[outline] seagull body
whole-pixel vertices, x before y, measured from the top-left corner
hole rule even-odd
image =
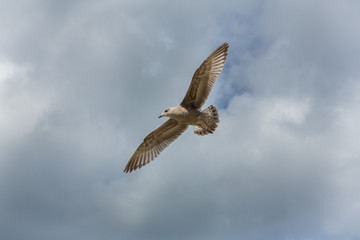
[[[171,107],[164,111],[159,117],[160,118],[165,116],[187,124],[190,125],[196,125],[200,124],[200,119],[202,114],[200,110],[190,108],[186,108],[180,105],[172,107]]]
[[[225,64],[229,43],[224,43],[211,54],[209,56],[195,72],[188,90],[182,102],[177,106],[168,108],[158,117],[169,117],[170,119],[148,135],[140,145],[130,159],[125,167],[124,172],[131,172],[147,164],[160,154],[160,152],[183,133],[190,125],[194,125],[194,133],[201,136],[213,133],[217,127],[219,122],[218,112],[215,106],[211,105],[202,111],[201,108],[205,102],[218,76],[221,72]]]

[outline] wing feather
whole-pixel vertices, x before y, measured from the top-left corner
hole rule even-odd
[[[188,125],[180,123],[178,121],[171,119],[168,120],[158,128],[149,134],[140,145],[130,159],[125,167],[124,172],[131,172],[145,165],[151,161],[159,155],[161,151],[165,149],[168,145],[176,139],[187,129]]]
[[[195,72],[188,90],[181,104],[182,106],[187,107],[200,109],[208,97],[217,78],[221,72],[224,66],[226,60],[229,43],[224,43],[219,47],[211,54],[209,56]]]

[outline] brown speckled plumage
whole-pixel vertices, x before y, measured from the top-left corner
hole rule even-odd
[[[147,164],[160,154],[160,152],[183,133],[190,125],[194,125],[194,133],[203,136],[214,132],[218,125],[219,121],[219,117],[217,109],[212,105],[201,112],[201,108],[207,99],[214,84],[218,76],[221,72],[225,64],[229,43],[224,43],[211,54],[209,56],[195,72],[188,90],[183,100],[180,105],[166,109],[159,117],[169,117],[170,119],[148,135],[140,145],[130,159],[125,167],[124,172],[131,172]]]

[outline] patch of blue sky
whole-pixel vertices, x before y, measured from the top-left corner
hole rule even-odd
[[[236,12],[229,14],[222,19],[220,23],[223,29],[221,34],[228,40],[230,47],[228,58],[220,77],[222,82],[218,82],[221,94],[215,102],[220,109],[226,109],[234,96],[238,96],[244,94],[252,94],[253,90],[251,86],[251,79],[248,78],[247,73],[247,69],[249,65],[253,61],[266,52],[269,47],[270,43],[258,30],[259,21],[262,11],[262,1],[260,1],[256,4],[255,4],[251,11],[242,13]]]
[[[219,88],[222,93],[216,101],[217,106],[221,109],[225,109],[228,107],[229,103],[234,96],[238,96],[244,94],[252,94],[253,90],[251,86],[251,81],[247,74],[247,68],[251,62],[264,52],[266,48],[264,45],[264,41],[260,38],[257,38],[253,40],[242,46],[235,44],[231,45],[234,46],[230,49],[229,56],[227,62],[224,67],[223,71],[221,75],[221,80]]]

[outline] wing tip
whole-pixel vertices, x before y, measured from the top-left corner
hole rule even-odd
[[[225,42],[217,48],[212,54],[210,54],[209,58],[212,57],[225,57],[225,60],[228,54],[228,50],[230,46],[228,42]]]
[[[126,173],[132,173],[130,172],[137,170],[135,169],[140,169],[143,165],[142,166],[130,167],[127,166],[124,170],[123,172]]]
[[[128,163],[123,172],[126,173],[130,173],[138,168],[136,167],[134,168],[129,166],[129,165]]]
[[[222,47],[226,49],[226,51],[229,49],[230,45],[228,42],[224,42],[220,47]]]

